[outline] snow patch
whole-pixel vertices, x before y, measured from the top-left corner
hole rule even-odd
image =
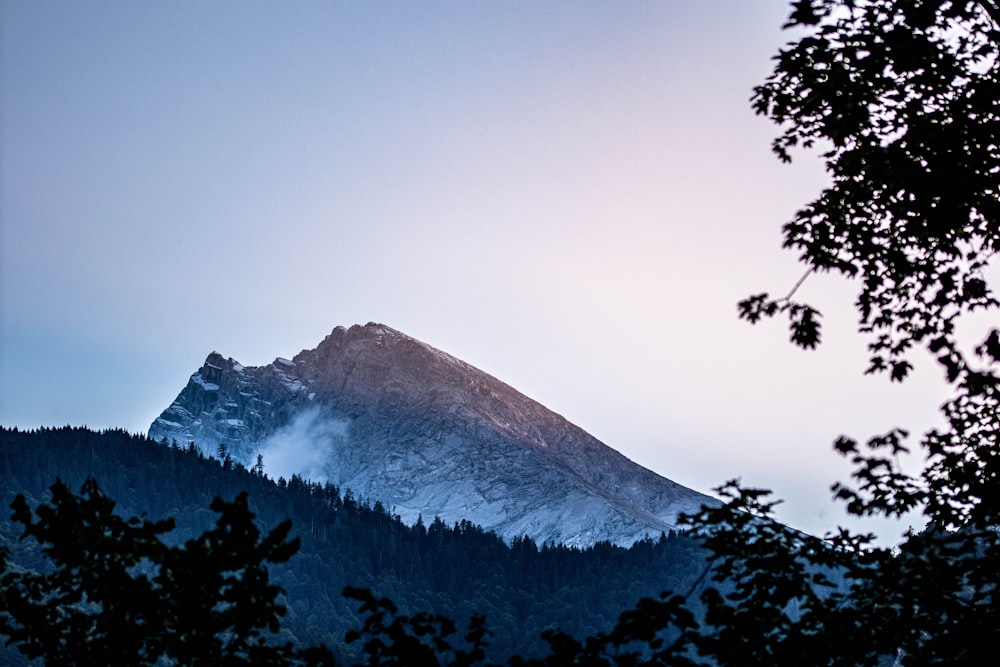
[[[189,419],[192,415],[186,408],[177,402],[175,402],[165,410],[165,413],[171,413],[172,415],[176,415],[181,418],[185,418]]]
[[[218,391],[220,387],[218,384],[212,383],[205,381],[202,377],[200,373],[196,373],[191,377],[191,381],[199,385],[206,391]]]

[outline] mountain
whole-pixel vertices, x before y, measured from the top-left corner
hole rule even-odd
[[[437,516],[449,524],[466,519],[508,539],[527,534],[536,541],[586,547],[602,540],[625,546],[675,528],[680,512],[691,512],[714,500],[645,469],[558,415],[481,370],[382,324],[370,323],[364,326],[338,327],[314,349],[302,351],[291,360],[279,358],[267,366],[246,367],[213,351],[173,402],[149,427],[150,438],[193,442],[207,454],[216,455],[222,443],[233,459],[251,466],[259,453],[270,475],[286,470],[317,481],[330,482],[360,497],[379,502],[409,523]]]

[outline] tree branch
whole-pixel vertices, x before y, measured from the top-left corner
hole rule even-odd
[[[815,268],[811,266],[807,270],[798,280],[794,285],[787,295],[778,300],[779,301],[788,302],[801,286],[808,277],[808,276],[814,272]]]
[[[979,0],[979,4],[992,20],[994,27],[1000,29],[1000,3],[995,0]]]

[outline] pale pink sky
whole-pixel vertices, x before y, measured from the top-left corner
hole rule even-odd
[[[925,367],[903,388],[862,376],[865,343],[853,333],[852,292],[832,278],[812,278],[800,291],[826,313],[826,343],[815,353],[792,349],[781,324],[752,327],[736,320],[736,301],[752,292],[787,292],[802,273],[791,254],[780,251],[780,225],[825,182],[815,159],[782,166],[768,151],[774,128],[752,114],[747,100],[782,42],[786,2],[731,0],[631,2],[263,2],[231,3],[35,2],[0,2],[0,141],[0,423],[28,427],[70,423],[144,431],[213,349],[253,366],[315,346],[334,326],[380,321],[476,365],[567,417],[635,461],[703,492],[735,475],[789,499],[781,518],[818,533],[838,521],[826,489],[845,469],[829,445],[843,431],[860,438],[899,425],[921,428],[944,396],[935,368]]]

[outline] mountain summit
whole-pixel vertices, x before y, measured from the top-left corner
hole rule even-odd
[[[298,474],[314,480],[331,482],[359,497],[378,501],[408,522],[439,517],[448,524],[466,519],[509,539],[526,534],[536,540],[584,547],[603,540],[625,545],[676,527],[677,515],[716,501],[645,469],[548,409],[481,370],[382,324],[371,324],[336,328],[314,349],[300,352],[291,360],[278,358],[268,366],[246,367],[213,351],[174,401],[150,426],[149,437],[195,443],[203,452],[214,456],[222,443],[234,459],[249,465],[261,453],[268,474]]]

